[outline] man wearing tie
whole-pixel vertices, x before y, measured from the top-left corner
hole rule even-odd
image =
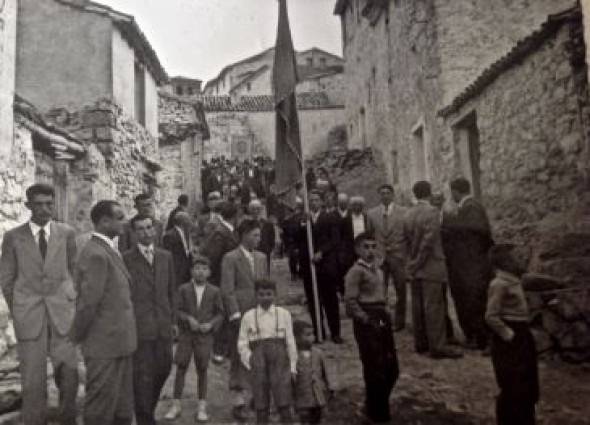
[[[234,398],[233,416],[238,420],[243,422],[246,418],[244,408],[245,400],[244,391],[248,386],[246,371],[241,362],[237,349],[237,344],[241,317],[247,311],[256,307],[256,299],[254,281],[268,276],[268,270],[266,256],[261,252],[256,250],[261,238],[260,224],[254,219],[244,219],[237,228],[240,236],[240,246],[225,255],[222,262],[221,273],[221,292],[227,316],[230,323],[230,334],[229,341],[231,361],[230,379],[229,386]]]
[[[176,286],[174,264],[171,254],[167,251],[154,246],[155,232],[151,216],[136,215],[130,222],[139,244],[122,255],[131,276],[131,294],[137,328],[138,346],[133,359],[134,400],[137,425],[156,425],[155,412],[160,394],[172,367],[173,309]]]
[[[397,299],[395,310],[394,331],[399,331],[405,328],[406,314],[406,281],[404,269],[405,255],[404,220],[406,213],[406,209],[393,203],[394,188],[388,184],[382,184],[378,190],[382,204],[368,211],[368,220],[369,230],[374,233],[377,243],[377,248],[384,273],[385,287],[387,291],[389,278],[392,277]]]
[[[61,424],[76,424],[76,398],[78,387],[77,358],[76,350],[67,337],[73,320],[76,296],[72,278],[77,252],[74,229],[64,224],[53,221],[55,193],[53,187],[45,184],[35,184],[27,189],[25,206],[31,211],[31,218],[29,222],[7,232],[4,237],[0,262],[0,284],[13,319],[17,338],[23,394],[22,414],[24,425],[46,424],[47,374],[47,356],[52,360],[56,385],[59,390],[59,419]]]
[[[91,210],[90,214],[95,230],[91,238],[80,253],[75,272],[78,297],[76,301],[76,311],[71,332],[72,340],[81,345],[86,367],[86,393],[84,409],[84,425],[131,425],[133,415],[133,381],[132,356],[137,347],[136,324],[130,292],[131,278],[113,239],[122,232],[124,215],[121,205],[114,201],[104,200],[98,202]]]

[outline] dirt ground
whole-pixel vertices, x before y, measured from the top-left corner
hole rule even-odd
[[[392,423],[412,425],[481,425],[494,424],[494,398],[496,390],[490,358],[473,351],[466,352],[464,358],[456,360],[434,360],[414,352],[411,328],[396,334],[396,338],[401,374],[391,398],[393,417]],[[567,365],[556,363],[540,363],[542,398],[538,408],[538,423],[545,425],[590,425],[590,367]],[[322,347],[339,381],[337,394],[325,411],[324,424],[351,424],[364,423],[358,412],[363,402],[363,386],[361,366],[353,336],[351,320],[343,316],[343,336],[346,342],[339,347],[327,341]],[[227,381],[228,363],[218,366],[210,365],[209,404],[210,424],[233,423]],[[284,271],[284,264],[276,263],[273,273],[280,285],[280,302],[289,308],[295,317],[305,317],[306,313],[302,305],[303,297],[302,284],[289,282]],[[196,377],[191,364],[182,403],[183,415],[173,423],[180,425],[193,424],[196,410]],[[162,418],[170,405],[172,373],[158,408],[158,418]],[[162,419],[160,423],[168,423]]]

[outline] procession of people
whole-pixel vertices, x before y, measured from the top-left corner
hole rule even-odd
[[[460,177],[449,184],[455,209],[442,208],[441,200],[426,180],[413,186],[414,205],[395,205],[393,185],[383,183],[377,190],[381,204],[367,210],[362,194],[340,192],[323,169],[309,182],[309,212],[298,197],[292,207],[283,199],[273,200],[285,206],[279,218],[268,193],[247,182],[248,168],[243,181],[233,182],[241,190],[254,188],[245,203],[235,201],[235,192],[211,185],[203,194],[206,203],[201,212],[190,213],[187,196],[182,194],[166,225],[155,218],[155,199],[149,194],[138,194],[135,199],[136,214],[127,220],[117,200],[100,200],[89,212],[94,228],[91,239],[78,250],[74,228],[54,220],[55,190],[47,184],[35,184],[26,191],[26,206],[31,212],[31,220],[5,234],[0,263],[0,283],[14,321],[21,365],[23,394],[22,412],[24,424],[46,424],[46,360],[51,359],[59,395],[59,422],[75,425],[79,357],[86,366],[84,424],[156,424],[155,413],[165,382],[173,375],[173,397],[164,418],[172,422],[184,413],[180,402],[192,358],[198,378],[197,422],[207,422],[211,416],[207,396],[209,363],[230,363],[227,384],[231,397],[227,405],[236,421],[247,422],[252,409],[258,423],[268,423],[272,405],[283,423],[320,423],[324,408],[336,387],[320,347],[326,341],[343,345],[341,309],[353,322],[353,333],[362,364],[366,398],[360,416],[366,423],[389,423],[391,416],[389,398],[400,373],[394,335],[412,325],[415,352],[433,359],[461,359],[465,350],[490,350],[501,391],[497,406],[499,424],[510,424],[522,405],[527,405],[521,424],[534,423],[534,406],[539,397],[535,355],[527,325],[527,305],[517,286],[524,271],[511,254],[511,247],[494,247],[489,220],[482,205],[471,195],[469,181]],[[292,283],[303,287],[309,314],[305,321],[294,317],[278,300],[272,258],[287,256]],[[449,298],[453,299],[465,343],[458,343],[449,317]],[[512,343],[524,350],[508,369],[506,361]],[[522,382],[509,375],[519,366],[523,365]],[[229,164],[215,161],[212,176]],[[501,300],[511,296],[509,305]]]

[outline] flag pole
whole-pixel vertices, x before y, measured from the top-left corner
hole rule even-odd
[[[314,313],[316,320],[317,334],[319,343],[324,341],[323,329],[323,324],[321,319],[321,315],[317,277],[315,263],[313,262],[314,250],[312,234],[312,226],[309,205],[307,181],[305,164],[303,156],[303,150],[302,148],[301,156],[302,178],[302,184],[304,207],[306,222],[306,232],[310,266],[312,282],[312,289],[314,300]]]

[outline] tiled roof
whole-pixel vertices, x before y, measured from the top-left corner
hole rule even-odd
[[[438,114],[444,118],[455,112],[471,99],[479,94],[498,77],[523,58],[537,49],[566,22],[581,19],[581,13],[579,8],[575,7],[558,14],[550,15],[540,28],[520,41],[505,55],[491,65],[474,81],[469,85],[447,106],[439,110]]]
[[[82,11],[98,14],[110,18],[114,25],[120,30],[122,35],[130,44],[138,57],[149,69],[159,84],[164,84],[168,82],[168,76],[147,38],[136,22],[133,16],[115,10],[108,6],[88,0],[54,0],[60,3]]]
[[[270,66],[266,65],[264,65],[253,71],[246,73],[245,78],[237,84],[233,86],[230,90],[230,93],[232,93],[241,87],[248,82],[252,81],[254,79],[265,72],[270,69]]]
[[[271,95],[259,95],[255,96],[242,96],[233,98],[229,96],[203,96],[199,98],[203,105],[205,112],[266,112],[274,110],[274,97]],[[297,95],[297,107],[301,110],[309,110],[328,109],[343,108],[343,105],[333,104],[325,93],[301,93]]]

